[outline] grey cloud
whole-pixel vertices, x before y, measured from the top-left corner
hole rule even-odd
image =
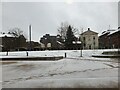
[[[118,13],[117,8],[118,10],[117,2],[98,2],[94,3],[90,2],[77,2],[69,5],[65,3],[61,2],[51,2],[47,3],[43,2],[22,2],[14,3],[16,2],[11,3],[7,2],[5,3],[4,1],[3,6],[3,31],[9,31],[7,30],[13,27],[20,27],[27,35],[28,33],[28,25],[31,24],[32,26],[32,39],[36,41],[38,41],[40,37],[44,34],[49,33],[53,35],[56,35],[58,26],[60,26],[60,23],[66,21],[71,24],[78,28],[80,30],[82,26],[84,29],[85,30],[89,27],[99,33],[101,33],[103,30],[108,29],[108,25],[110,24],[112,29],[113,28],[117,28],[118,24],[117,19],[118,21],[118,16],[117,18]]]

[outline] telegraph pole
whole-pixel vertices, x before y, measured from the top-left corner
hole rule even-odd
[[[30,43],[29,48],[30,52],[32,48],[31,45],[32,47],[31,42],[31,25],[29,25],[29,45]]]
[[[120,41],[119,43],[120,38],[119,31],[120,31],[120,27],[118,27],[118,34],[117,32],[118,36],[118,54],[120,54]]]

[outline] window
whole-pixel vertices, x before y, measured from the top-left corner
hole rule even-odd
[[[84,42],[84,47],[86,47],[86,44]]]
[[[83,37],[83,41],[85,41],[85,37]]]
[[[93,36],[93,40],[95,40],[95,36]]]

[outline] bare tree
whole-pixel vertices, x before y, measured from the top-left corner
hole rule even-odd
[[[24,39],[27,39],[27,37],[26,33],[23,33],[23,32],[20,28],[16,27],[11,29],[10,29],[8,33],[13,35],[14,37],[18,37],[22,35],[26,38]]]
[[[26,47],[26,40],[25,33],[23,36],[23,31],[19,28],[15,27],[15,28],[10,29],[8,33],[14,36],[15,38],[15,43],[14,43],[16,47],[16,49],[20,50],[19,49],[19,48],[24,47]]]
[[[61,39],[65,39],[66,38],[66,34],[68,26],[69,26],[67,22],[62,22],[60,27],[58,29],[58,34],[63,38]]]
[[[15,27],[15,28],[9,30],[9,34],[11,34],[16,37],[20,37],[18,36],[23,35],[23,31],[19,28]]]
[[[62,38],[63,39],[65,40],[66,38],[66,33],[69,26],[68,22],[67,24],[67,22],[62,22],[60,27],[58,29],[58,33]],[[71,26],[73,34],[76,35],[80,34],[79,33],[78,29],[76,28],[72,25],[70,25]]]

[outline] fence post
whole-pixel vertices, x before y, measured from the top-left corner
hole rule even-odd
[[[26,51],[27,56],[28,56],[28,52]]]
[[[66,59],[67,55],[65,52],[65,57]]]
[[[8,56],[8,49],[6,55]]]

